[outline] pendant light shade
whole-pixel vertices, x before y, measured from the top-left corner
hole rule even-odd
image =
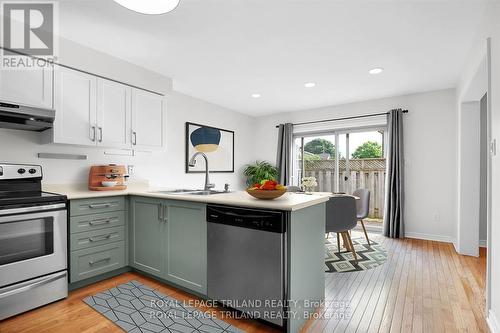
[[[175,9],[179,5],[180,0],[113,0],[117,3],[126,8],[134,11],[140,13],[153,15],[158,14],[162,14],[167,13]]]

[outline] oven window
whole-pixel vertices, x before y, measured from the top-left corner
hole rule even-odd
[[[53,217],[35,219],[10,222],[0,224],[0,265],[2,265],[38,257],[48,255],[54,252],[53,242],[54,234],[54,224]]]

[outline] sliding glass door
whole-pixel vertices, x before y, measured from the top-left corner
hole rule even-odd
[[[385,149],[385,128],[364,128],[324,132],[316,134],[298,135],[294,136],[294,168],[292,180],[293,185],[300,186],[302,177],[315,177],[318,184],[313,190],[320,192],[339,192],[351,194],[358,188],[365,188],[370,190],[370,216],[375,219],[382,219],[385,196],[385,172],[386,168]]]
[[[302,178],[307,177],[315,177],[318,184],[312,191],[325,192],[332,192],[336,191],[335,174],[335,169],[337,157],[337,152],[335,142],[335,135],[326,135],[303,136],[295,137],[294,142],[294,168],[292,180],[292,184],[296,186],[300,186]]]

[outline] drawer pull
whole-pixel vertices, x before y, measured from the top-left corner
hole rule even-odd
[[[111,234],[106,234],[108,235],[101,235],[93,237],[89,237],[89,241],[92,242],[100,241],[108,239],[111,237]]]
[[[105,219],[103,220],[97,220],[89,221],[89,223],[91,226],[95,226],[107,224],[111,223],[112,219]]]
[[[112,206],[111,203],[105,203],[101,204],[91,204],[90,203],[89,208],[94,209],[107,208]]]
[[[89,265],[95,265],[95,264],[103,262],[108,261],[112,258],[110,257],[105,257],[100,259],[99,259],[95,261],[89,261]]]

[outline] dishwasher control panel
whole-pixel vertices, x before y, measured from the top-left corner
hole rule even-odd
[[[208,205],[207,208],[207,222],[223,224],[271,232],[284,233],[286,229],[285,217],[285,213],[277,211],[259,210],[228,206]]]

